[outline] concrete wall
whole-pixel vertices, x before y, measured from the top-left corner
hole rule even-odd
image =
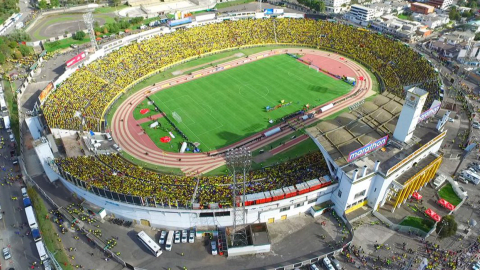
[[[228,256],[231,257],[244,255],[248,255],[261,253],[265,253],[270,252],[271,248],[270,244],[266,245],[257,245],[259,246],[254,245],[241,247],[232,247],[228,248]]]
[[[160,208],[141,206],[114,201],[106,198],[101,197],[78,187],[59,176],[61,181],[71,192],[97,206],[103,208],[111,215],[129,220],[136,220],[139,224],[141,219],[148,220],[152,227],[172,229],[181,228],[187,228],[199,226],[231,226],[233,221],[231,208],[195,210],[189,209],[165,208]],[[271,218],[277,221],[282,219],[282,216],[291,217],[306,213],[311,206],[329,200],[331,195],[331,191],[336,188],[336,184],[324,188],[294,197],[259,205],[254,205],[246,207],[247,214],[246,219],[247,223],[252,223],[267,222]],[[230,211],[230,216],[212,217],[200,217],[200,213],[223,212]],[[279,211],[282,209],[288,208],[288,211]],[[297,204],[303,204],[298,207]]]

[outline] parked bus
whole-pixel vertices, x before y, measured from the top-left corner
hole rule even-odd
[[[159,257],[162,253],[160,246],[155,243],[144,231],[142,231],[138,233],[137,238],[157,257]]]
[[[48,256],[46,252],[45,247],[42,241],[38,241],[37,243],[36,241],[36,247],[40,257],[41,261],[44,261],[48,259]]]
[[[32,206],[29,206],[25,208],[25,211],[28,223],[30,228],[33,229],[38,229],[38,224],[37,224],[35,216],[33,210]]]
[[[168,232],[168,234],[166,242],[165,248],[167,251],[171,251],[173,243],[173,240],[175,232],[172,230]]]

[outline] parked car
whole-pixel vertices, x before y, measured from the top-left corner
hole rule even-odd
[[[341,270],[342,268],[342,267],[340,263],[336,258],[332,257],[331,259],[331,263],[334,268],[338,270]]]
[[[318,266],[314,264],[311,264],[309,269],[312,270],[320,270]]]
[[[194,230],[190,230],[189,233],[188,242],[190,243],[194,243],[195,239],[195,232]]]
[[[117,144],[113,144],[112,146],[114,150],[118,151],[119,152],[122,150],[121,147],[120,148]]]
[[[112,136],[108,133],[105,133],[105,137],[108,141],[112,141],[113,140]]]
[[[187,243],[187,238],[188,234],[187,230],[182,230],[181,241],[183,243]]]
[[[217,248],[216,243],[215,241],[211,241],[211,245],[212,255],[217,255]]]
[[[180,241],[181,236],[180,235],[180,231],[175,231],[174,242],[174,243],[178,244],[176,243],[180,243],[181,239]]]
[[[159,240],[159,244],[161,245],[165,244],[166,237],[167,235],[167,231],[161,231],[160,237]]]
[[[11,258],[10,249],[7,247],[6,247],[2,249],[3,256],[5,260],[7,260]]]
[[[480,129],[480,123],[478,121],[474,121],[472,125],[473,128],[476,129]]]
[[[15,138],[13,134],[9,134],[9,138],[11,142],[15,142]]]

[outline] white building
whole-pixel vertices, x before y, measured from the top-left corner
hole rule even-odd
[[[370,24],[371,28],[372,28],[383,33],[388,34],[405,41],[409,42],[413,40],[416,35],[418,35],[418,30],[425,26],[420,23],[415,21],[411,21],[399,19],[390,15],[385,16],[381,16],[383,20],[379,20],[371,21]]]
[[[447,131],[442,131],[443,125],[437,130],[437,122],[435,118],[427,118],[436,114],[440,106],[440,102],[434,102],[431,108],[423,113],[421,111],[427,96],[427,92],[415,87],[408,90],[405,102],[390,94],[379,95],[371,102],[365,102],[356,112],[343,114],[335,120],[321,122],[314,127],[308,128],[307,132],[321,150],[332,176],[339,181],[338,187],[333,193],[331,199],[337,212],[346,214],[348,219],[350,213],[364,206],[374,210],[382,207],[392,212],[407,200],[412,193],[419,190],[434,178],[436,172],[442,160],[442,155],[437,155]]]
[[[441,26],[449,23],[450,21],[448,14],[443,14],[432,13],[428,14],[414,14],[413,17],[415,20],[427,26],[431,29],[434,29]]]
[[[332,13],[340,13],[346,11],[348,7],[350,4],[351,0],[325,0],[326,11]]]
[[[375,14],[375,10],[374,9],[359,5],[355,4],[356,5],[352,5],[350,11],[344,17],[353,22],[359,23],[360,22],[367,22],[373,19]]]

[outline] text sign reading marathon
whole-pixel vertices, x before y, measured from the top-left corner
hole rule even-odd
[[[347,162],[350,162],[369,153],[378,149],[382,147],[387,144],[388,139],[388,135],[386,136],[381,138],[362,147],[349,153],[347,160]]]

